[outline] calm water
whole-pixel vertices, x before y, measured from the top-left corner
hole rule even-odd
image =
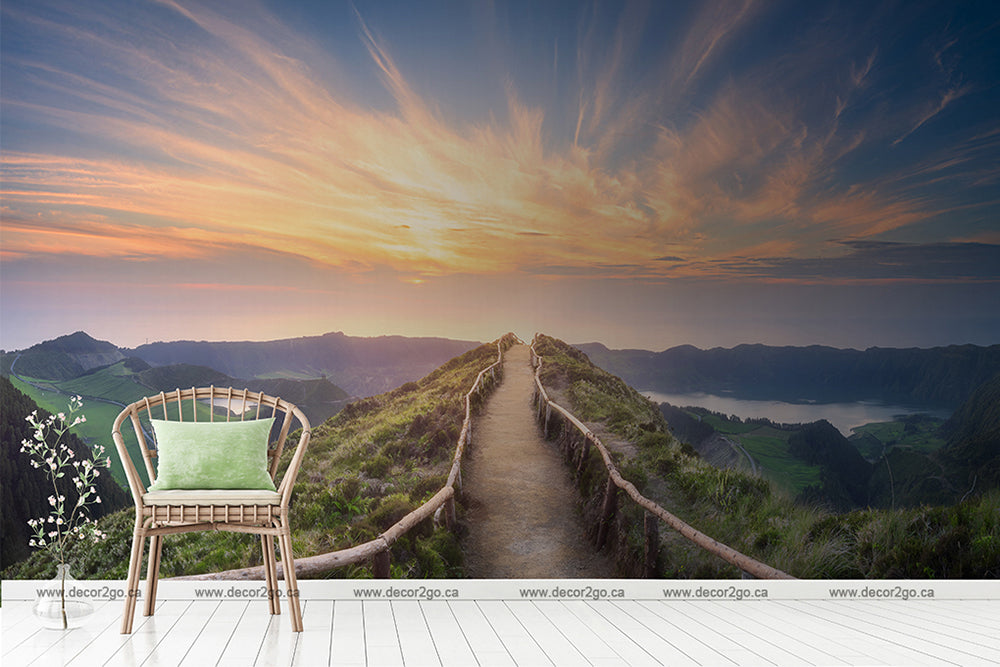
[[[826,419],[846,436],[851,435],[851,429],[868,423],[891,421],[895,415],[926,413],[936,417],[947,418],[952,415],[949,411],[886,404],[875,402],[825,403],[805,403],[801,404],[761,400],[747,400],[701,393],[687,394],[668,394],[644,390],[643,395],[658,403],[666,402],[679,407],[696,406],[728,415],[736,415],[742,418],[766,418],[779,423],[805,423]]]

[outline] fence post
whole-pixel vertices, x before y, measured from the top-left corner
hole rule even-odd
[[[657,578],[657,571],[656,566],[659,547],[659,519],[653,514],[647,511],[644,515],[645,553],[645,578]]]
[[[453,495],[445,502],[445,522],[447,527],[450,532],[454,532],[456,528],[456,507],[454,495]]]
[[[615,484],[610,474],[607,480],[603,502],[599,527],[597,537],[597,548],[601,550],[606,542],[611,523],[615,513],[617,504],[617,494],[618,488]]]
[[[589,458],[591,443],[590,438],[584,436],[584,442],[581,448],[580,455],[576,471],[577,476],[581,475],[588,458]]]
[[[384,550],[376,553],[373,559],[373,576],[377,579],[386,579],[390,577],[390,562],[391,558],[389,549]]]

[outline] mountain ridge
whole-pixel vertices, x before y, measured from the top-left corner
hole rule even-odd
[[[315,377],[329,376],[334,383],[354,395],[367,396],[389,390],[406,382],[420,377],[455,356],[475,347],[481,343],[434,337],[409,338],[402,336],[384,336],[368,338],[352,337],[340,332],[331,332],[323,335],[265,341],[212,342],[204,341],[180,341],[151,343],[129,350],[129,354],[140,358],[154,366],[185,363],[209,367],[233,377],[255,378],[274,375]]]
[[[873,347],[862,350],[815,345],[802,347],[744,344],[729,348],[700,349],[690,345],[677,346],[660,352],[641,350],[611,350],[599,342],[575,345],[597,364],[640,389],[672,393],[703,392],[745,398],[829,402],[867,400],[956,408],[979,386],[1000,371],[1000,344],[985,347],[968,344],[921,348],[895,348]]]
[[[17,375],[56,381],[70,380],[92,370],[130,358],[139,359],[153,367],[187,364],[210,368],[229,377],[252,379],[328,379],[352,395],[367,396],[386,391],[422,376],[453,357],[477,346],[479,342],[433,337],[408,337],[397,335],[370,337],[353,337],[338,331],[320,335],[262,341],[160,341],[131,348],[119,347],[109,342],[96,339],[81,330],[77,332],[39,343],[24,350],[3,353],[0,371],[7,374],[16,363]]]

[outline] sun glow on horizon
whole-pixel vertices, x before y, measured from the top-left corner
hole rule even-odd
[[[872,16],[863,2],[830,16],[821,8],[795,13],[755,2],[709,2],[686,7],[647,5],[520,7],[467,6],[464,11],[437,17],[433,8],[333,5],[322,11],[294,2],[285,13],[261,3],[203,3],[190,0],[127,4],[12,1],[3,4],[2,250],[5,284],[51,298],[61,283],[152,285],[176,272],[175,284],[209,301],[251,290],[308,294],[348,317],[344,293],[363,286],[374,303],[397,305],[392,289],[421,290],[426,308],[444,309],[448,290],[461,283],[546,284],[550,294],[595,289],[606,283],[649,295],[662,287],[735,283],[809,285],[999,284],[996,215],[1000,124],[987,110],[997,95],[971,57],[987,52],[987,69],[999,59],[961,22],[931,31],[917,15]],[[897,28],[913,49],[893,49],[850,25]],[[780,45],[765,36],[792,19],[799,38]],[[922,82],[909,81],[913,51],[925,58]]]

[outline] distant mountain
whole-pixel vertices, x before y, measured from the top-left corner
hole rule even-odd
[[[152,367],[138,373],[138,381],[156,392],[184,388],[214,385],[224,387],[229,386],[239,389],[246,388],[280,397],[300,407],[313,425],[321,424],[341,410],[351,397],[347,392],[326,379],[298,380],[283,378],[259,379],[236,379],[208,367],[187,364],[176,364],[168,366]]]
[[[865,506],[869,501],[868,483],[872,473],[872,465],[862,457],[858,451],[837,429],[825,419],[805,425],[792,434],[788,439],[789,453],[810,464],[821,466],[820,484],[806,489],[801,496],[806,499],[821,499],[840,511]]]
[[[949,441],[941,451],[941,456],[947,460],[961,464],[966,467],[968,483],[991,487],[1000,486],[1000,373],[978,388],[941,429]]]
[[[434,338],[410,338],[398,336],[384,336],[371,338],[351,337],[339,332],[316,336],[261,342],[225,342],[183,341],[150,343],[128,351],[129,355],[140,358],[154,366],[161,366],[181,363],[208,367],[232,377],[249,378],[320,378],[324,376],[353,395],[368,396],[383,392],[423,376],[450,359],[480,344],[476,342]]]
[[[90,370],[115,363],[127,357],[122,351],[111,343],[94,339],[84,332],[79,331],[72,334],[37,344],[24,351],[4,354],[3,372],[7,373],[10,369],[10,364],[17,360],[15,370],[19,375],[50,380],[67,380],[80,376]]]
[[[793,401],[812,400],[823,402],[873,400],[955,408],[968,398],[977,387],[1000,371],[1000,344],[987,347],[966,345],[919,349],[872,348],[862,351],[819,346],[801,347],[776,347],[761,345],[741,345],[730,349],[718,348],[703,350],[688,345],[657,352],[638,350],[611,350],[599,343],[576,345],[598,365],[640,389],[672,393],[704,392],[745,398]]]

